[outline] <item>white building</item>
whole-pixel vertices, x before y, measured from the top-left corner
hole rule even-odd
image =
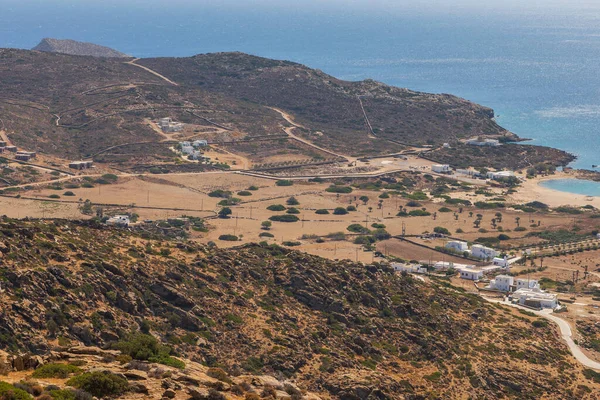
[[[510,292],[511,288],[514,284],[514,279],[512,276],[504,275],[499,275],[494,278],[490,282],[488,289],[496,290],[504,292]]]
[[[439,261],[435,263],[433,267],[437,270],[453,268],[456,269],[460,269],[467,268],[469,267],[474,268],[474,266],[469,266],[465,264],[461,264],[450,262],[443,261]]]
[[[493,260],[493,264],[497,266],[499,266],[503,268],[508,268],[510,264],[508,261],[507,257],[502,258],[496,257]]]
[[[202,147],[206,147],[208,144],[207,140],[195,140],[192,142],[192,146],[196,148]]]
[[[181,148],[181,152],[186,155],[191,155],[195,150],[193,146],[189,145],[183,145],[182,143]]]
[[[436,173],[450,173],[451,171],[451,169],[449,165],[445,164],[435,164],[431,166],[432,171]]]
[[[545,292],[539,289],[531,289],[523,288],[513,292],[512,297],[513,301],[518,303],[518,304],[536,308],[549,308],[553,309],[558,306],[558,302],[557,295]]]
[[[522,289],[540,289],[540,287],[538,281],[534,279],[525,279],[521,278],[516,280],[516,288],[517,290]]]
[[[163,132],[178,132],[182,130],[183,129],[183,125],[184,124],[175,122],[170,118],[161,118],[158,123],[159,126]]]
[[[481,146],[492,146],[490,147],[500,146],[500,144],[499,140],[493,139],[486,139],[482,140],[476,139],[471,139],[466,142],[468,145]]]
[[[472,256],[473,256],[480,259],[490,260],[497,256],[497,251],[491,248],[482,245],[476,244],[471,247],[471,252]]]
[[[188,155],[188,159],[191,160],[199,160],[208,159],[208,157],[205,157],[202,152],[195,150]]]
[[[117,215],[115,216],[110,218],[105,222],[109,225],[113,225],[127,227],[130,223],[130,221],[129,216],[125,215]]]
[[[483,277],[483,271],[478,269],[465,268],[459,270],[461,280],[462,279],[477,281]]]
[[[461,252],[469,251],[468,243],[467,242],[459,241],[450,241],[446,243],[445,248],[453,250],[457,252]]]
[[[495,172],[488,172],[486,177],[493,180],[497,180],[506,178],[515,177],[515,176],[514,172],[510,171],[499,171]]]
[[[417,264],[390,263],[392,264],[391,265],[396,272],[405,272],[409,273],[426,274],[427,272],[427,268]]]

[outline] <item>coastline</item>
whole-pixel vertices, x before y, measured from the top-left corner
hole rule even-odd
[[[535,201],[541,201],[551,207],[557,207],[565,205],[581,206],[591,205],[600,209],[600,196],[592,197],[585,195],[570,193],[548,188],[541,185],[542,182],[551,180],[564,179],[583,179],[576,169],[567,171],[558,171],[553,175],[538,177],[531,179],[526,179],[516,193],[510,196],[511,200],[516,203],[525,203]]]

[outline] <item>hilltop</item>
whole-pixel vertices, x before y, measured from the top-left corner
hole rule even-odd
[[[84,56],[102,57],[113,58],[128,58],[128,55],[107,47],[96,44],[65,39],[44,38],[39,44],[32,49],[37,51]]]
[[[221,379],[228,382],[243,374],[278,376],[322,397],[419,399],[426,398],[516,398],[523,399],[556,398],[571,399],[592,398],[596,385],[574,360],[552,326],[502,306],[494,306],[443,281],[421,281],[408,275],[396,275],[387,265],[328,260],[272,245],[253,244],[227,250],[192,243],[146,238],[147,234],[107,228],[91,222],[50,221],[19,221],[3,218],[0,224],[3,260],[1,313],[5,322],[0,328],[0,344],[11,353],[28,352],[26,359],[47,360],[47,354],[86,354],[81,346],[120,349],[141,359],[178,366],[183,359],[183,376],[199,368],[221,368]],[[167,347],[160,357],[131,351],[152,337]],[[230,399],[241,395],[224,384],[216,389]],[[134,373],[129,378],[145,381]],[[133,365],[132,369],[151,369]]]
[[[464,140],[474,136],[492,137],[507,141],[518,140],[517,136],[495,123],[493,110],[451,95],[422,93],[390,86],[370,80],[355,82],[344,81],[297,63],[267,59],[240,53],[205,54],[184,58],[153,58],[125,62],[121,59],[73,56],[65,54],[3,49],[0,53],[1,92],[0,103],[1,127],[16,145],[62,158],[94,157],[99,161],[119,165],[123,168],[172,163],[173,157],[168,141],[177,137],[204,138],[215,144],[260,138],[262,142],[239,148],[239,144],[225,150],[246,157],[252,165],[282,163],[277,156],[296,145],[294,163],[337,162],[341,157],[360,157],[395,153],[417,146],[441,146],[447,142],[463,156],[472,154],[476,150],[464,144]],[[569,154],[544,147],[533,148],[516,144],[517,148],[511,154],[528,153],[525,157],[508,157],[506,167],[522,168],[524,164],[548,161],[562,166],[573,159]],[[150,123],[161,117],[170,117],[187,125],[189,129],[180,135],[162,135]],[[505,154],[491,154],[487,157],[473,156],[475,167],[490,160],[506,158]],[[299,140],[289,137],[290,128]]]

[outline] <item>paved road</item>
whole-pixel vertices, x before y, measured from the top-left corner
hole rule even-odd
[[[566,343],[575,359],[586,367],[591,369],[600,370],[600,363],[593,360],[586,356],[578,345],[573,342],[572,333],[570,325],[564,320],[552,314],[552,310],[546,309],[540,311],[536,311],[507,302],[483,297],[486,300],[490,302],[497,303],[522,309],[532,312],[538,316],[549,320],[557,324],[559,327],[562,338]]]

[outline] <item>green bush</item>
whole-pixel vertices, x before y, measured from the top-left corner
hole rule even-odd
[[[72,378],[67,383],[67,385],[83,390],[95,396],[100,398],[112,396],[119,396],[128,390],[128,383],[126,379],[108,372],[88,372]]]
[[[346,210],[350,212],[352,212],[357,211],[356,207],[352,205],[350,205],[346,207]]]
[[[450,231],[446,228],[438,226],[434,228],[434,232],[437,233],[445,235],[450,235]]]
[[[286,214],[284,215],[275,215],[268,218],[272,221],[279,222],[284,222],[288,223],[295,222],[299,221],[299,219],[296,215]]]
[[[279,180],[275,182],[276,186],[291,186],[293,185],[293,181],[289,180]]]
[[[272,238],[275,236],[271,233],[267,232],[261,232],[259,235],[259,237],[267,237]]]
[[[69,375],[74,374],[81,372],[81,369],[74,365],[69,364],[57,363],[50,363],[42,366],[38,368],[33,372],[32,376],[35,378],[59,378],[64,379],[68,377]]]
[[[85,182],[81,184],[81,187],[84,188],[94,188],[94,185],[88,182]]]
[[[224,235],[220,235],[218,239],[224,241],[237,241],[239,240],[238,236],[231,234],[222,234]]]
[[[286,213],[289,214],[300,214],[300,212],[297,208],[293,207],[291,207],[287,209]]]
[[[498,234],[498,239],[501,241],[510,240],[510,237],[508,235],[504,234],[500,234],[499,236]]]
[[[18,389],[12,385],[4,381],[0,381],[0,398],[10,400],[28,400],[32,399],[32,396],[22,389]]]
[[[249,189],[246,190],[252,191],[256,191],[260,189],[256,186],[253,185],[247,188]]]
[[[446,207],[441,207],[438,211],[443,213],[452,212],[452,210],[450,208]]]
[[[286,208],[284,205],[278,204],[274,204],[267,207],[267,210],[272,211],[278,212],[286,210]]]
[[[335,215],[344,215],[348,214],[348,211],[343,207],[336,207],[333,213]]]
[[[406,205],[408,207],[421,207],[422,205],[422,204],[416,201],[412,200],[410,201],[408,201]]]
[[[219,189],[208,193],[209,198],[210,197],[223,198],[227,198],[231,197],[232,193],[233,192],[228,191],[224,191],[224,190]]]
[[[329,214],[329,211],[326,209],[319,209],[315,211],[316,214],[323,215]]]
[[[156,356],[150,357],[148,361],[177,368],[180,369],[184,369],[186,364],[182,361],[173,357],[172,357],[168,355],[162,354]]]
[[[300,203],[296,198],[292,196],[286,202],[287,205],[299,205]]]
[[[354,223],[356,224],[352,224],[347,227],[347,230],[351,232],[365,234],[369,234],[370,232],[370,230],[362,225],[360,224]]]
[[[429,212],[424,210],[418,209],[417,210],[413,210],[408,213],[409,216],[429,216],[432,214]]]
[[[298,246],[302,245],[301,244],[301,242],[295,241],[285,241],[281,243],[285,246],[291,247]]]
[[[326,191],[332,193],[347,194],[352,193],[353,189],[351,187],[347,186],[342,186],[332,185],[326,189]]]
[[[49,198],[54,199],[59,199],[60,197],[60,196],[56,194],[52,194],[48,196]]]
[[[250,196],[253,194],[250,191],[244,190],[242,191],[237,192],[237,195],[242,196]]]
[[[71,191],[67,191],[62,194],[65,196],[76,196],[74,195],[76,194]]]

